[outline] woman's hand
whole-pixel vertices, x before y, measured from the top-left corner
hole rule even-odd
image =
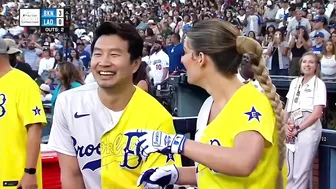
[[[285,126],[286,130],[286,136],[290,138],[292,137],[292,132],[294,128],[290,125],[289,126],[286,122]]]
[[[294,128],[294,125],[291,125],[290,123],[290,125],[286,123],[286,125],[285,125],[287,129],[286,130],[286,135],[288,138],[292,138],[296,137],[296,136],[298,133],[297,129]]]
[[[265,60],[269,59],[270,56],[268,54],[264,54],[263,56]]]

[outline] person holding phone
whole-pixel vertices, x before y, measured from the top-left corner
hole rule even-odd
[[[292,59],[289,65],[289,75],[292,76],[299,76],[300,72],[299,61],[303,54],[310,50],[311,46],[312,46],[312,42],[309,38],[309,35],[307,30],[306,27],[302,26],[296,28],[295,34],[291,39],[289,44],[289,48],[292,54]]]
[[[266,53],[268,57],[267,62],[267,66],[269,70],[271,75],[288,75],[289,59],[287,55],[288,55],[288,51],[289,47],[288,43],[285,39],[283,32],[280,30],[276,30],[274,36],[273,42],[269,43]]]

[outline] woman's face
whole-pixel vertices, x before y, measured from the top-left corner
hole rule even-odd
[[[310,13],[306,15],[306,18],[310,21],[311,21],[313,17],[312,14],[311,15]]]
[[[60,81],[62,79],[62,75],[60,71],[59,66],[56,68],[56,72],[55,75],[57,80]]]
[[[331,41],[328,41],[325,45],[327,46],[325,47],[327,52],[332,52],[333,50],[333,45]]]
[[[138,32],[141,37],[144,37],[145,36],[145,32],[143,30],[139,30]]]
[[[336,33],[332,33],[331,38],[333,43],[336,44]]]
[[[76,56],[76,52],[73,50],[71,50],[71,55],[74,59]]]
[[[315,75],[316,71],[317,65],[316,57],[313,55],[307,55],[302,57],[301,67],[300,70],[301,68],[301,73],[305,75],[306,76],[310,76]]]
[[[282,36],[281,32],[277,31],[278,32],[275,32],[274,36],[277,37],[281,38]]]
[[[231,12],[227,11],[226,16],[228,18],[232,17],[231,16]]]
[[[249,32],[248,37],[253,38],[254,40],[255,36],[253,32]]]
[[[185,52],[181,59],[181,60],[187,71],[188,79],[188,83],[192,84],[196,84],[198,79],[200,78],[199,68],[197,60],[200,57],[195,57],[197,56],[191,48],[190,45],[189,40],[187,37],[186,40],[184,42],[184,52]]]
[[[59,53],[58,52],[55,56],[56,61],[57,60],[61,60],[61,57]]]

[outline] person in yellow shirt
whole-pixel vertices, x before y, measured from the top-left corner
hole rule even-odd
[[[140,66],[143,46],[143,40],[134,27],[128,24],[118,24],[107,22],[97,28],[95,32],[95,38],[92,44],[92,50],[91,69],[96,83],[87,84],[78,88],[62,92],[57,99],[48,146],[57,152],[61,170],[62,189],[138,189],[136,182],[141,173],[149,168],[174,164],[181,165],[181,161],[179,156],[155,154],[143,162],[141,158],[135,154],[135,143],[139,137],[145,134],[138,131],[146,129],[159,130],[166,133],[175,134],[172,117],[159,102],[147,93],[133,84],[133,75]]]
[[[0,189],[20,188],[25,189],[42,189],[42,178],[40,152],[40,147],[42,131],[42,126],[46,125],[46,117],[43,108],[39,88],[36,82],[30,78],[27,74],[10,66],[8,55],[15,47],[8,47],[4,39],[0,39],[0,155]]]
[[[184,167],[168,166],[149,169],[139,177],[138,184],[150,188],[158,188],[169,184],[192,185],[197,185],[199,189],[227,189],[284,189],[286,184],[286,169],[284,165],[285,153],[285,131],[283,121],[282,105],[269,76],[262,54],[262,48],[255,40],[237,35],[236,29],[229,23],[216,19],[197,22],[188,33],[184,44],[185,52],[182,61],[187,70],[189,83],[202,87],[211,95],[204,103],[198,115],[196,141],[189,140],[183,136],[167,134],[159,131],[141,131],[147,133],[139,138],[136,151],[145,161],[153,152],[181,154],[195,161],[195,167]],[[247,52],[256,54],[257,61],[251,61],[254,77],[260,84],[264,93],[260,92],[251,82],[245,85],[239,81],[236,75],[243,56]],[[254,59],[250,56],[249,60]]]

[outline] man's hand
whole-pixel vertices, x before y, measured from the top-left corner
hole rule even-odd
[[[37,183],[37,179],[36,174],[31,174],[33,175],[25,173],[21,179],[20,183],[18,185],[18,189],[37,189],[38,187]]]
[[[177,134],[179,135],[172,135],[168,134],[158,131],[143,131],[147,133],[140,137],[139,138],[136,144],[136,149],[135,151],[136,155],[141,156],[142,160],[146,161],[148,157],[151,153],[158,152],[162,154],[179,154],[183,152],[185,140],[187,138],[183,135]]]

